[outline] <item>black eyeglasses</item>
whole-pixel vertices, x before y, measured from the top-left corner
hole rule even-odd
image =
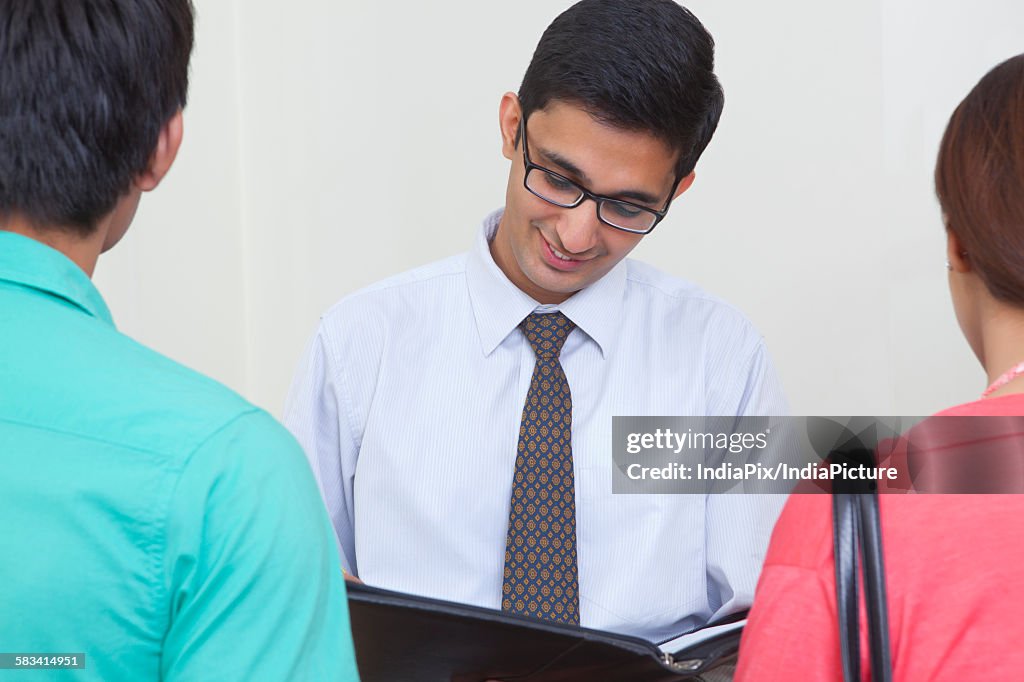
[[[554,205],[565,208],[576,208],[586,199],[592,199],[596,205],[598,219],[603,223],[616,229],[635,234],[648,234],[665,217],[680,179],[678,177],[674,183],[672,193],[661,211],[626,201],[595,194],[564,176],[534,163],[529,159],[525,117],[520,122],[520,136],[523,142],[523,153],[525,168],[524,185],[526,189],[536,196]]]

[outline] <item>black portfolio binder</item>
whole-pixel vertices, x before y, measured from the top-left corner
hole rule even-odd
[[[667,682],[698,678],[708,671],[734,662],[742,629],[731,629],[670,654],[639,638],[549,622],[478,607],[388,591],[357,584],[348,584],[348,601],[360,677],[365,682],[482,682],[488,680],[539,682],[559,682],[579,680],[598,680],[602,682]],[[738,614],[727,621],[741,620],[746,614]]]

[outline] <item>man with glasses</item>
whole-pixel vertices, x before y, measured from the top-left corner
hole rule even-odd
[[[518,93],[503,95],[499,116],[503,154],[511,163],[504,208],[487,217],[471,252],[397,276],[345,298],[325,315],[293,383],[285,420],[307,451],[335,526],[346,570],[375,586],[663,640],[749,605],[778,505],[747,496],[612,495],[612,417],[616,415],[747,415],[783,413],[785,406],[762,339],[741,314],[693,285],[625,258],[694,181],[694,167],[717,126],[724,96],[713,72],[713,41],[694,16],[671,0],[583,0],[558,17],[544,33]]]

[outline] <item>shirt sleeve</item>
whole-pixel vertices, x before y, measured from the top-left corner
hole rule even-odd
[[[833,598],[827,585],[815,570],[799,566],[773,565],[765,568],[757,590],[757,599],[744,630],[735,680],[741,682],[768,680],[839,680],[841,676],[838,627]]]
[[[786,501],[786,495],[733,493],[708,495],[706,539],[708,596],[712,621],[750,607],[774,525]],[[732,368],[733,380],[723,379],[712,384],[729,390],[719,391],[716,395],[718,402],[708,414],[746,416],[782,416],[788,414],[788,406],[781,385],[762,340],[758,339],[751,353],[748,346],[746,362]]]
[[[758,583],[756,597],[742,639],[736,680],[839,680],[841,673],[837,617],[835,607],[831,538],[832,534],[830,496],[798,493],[790,498],[773,532],[764,570]]]
[[[779,378],[762,339],[758,339],[751,353],[749,346],[744,354],[738,354],[740,358],[746,357],[737,371],[736,364],[720,363],[721,376],[713,378],[710,384],[712,391],[709,403],[711,408],[708,413],[712,415],[761,416],[784,416],[789,414],[789,407]],[[725,377],[726,371],[731,376]]]
[[[787,500],[785,495],[735,493],[709,495],[707,501],[706,553],[707,557],[706,575],[709,605],[712,613],[709,622],[751,607],[774,524]]]
[[[357,680],[344,585],[329,523],[307,466],[294,439],[267,414],[256,410],[238,417],[204,442],[188,459],[171,498],[167,524],[167,548],[162,569],[170,616],[161,660],[162,680],[174,681],[271,679],[280,680]]]
[[[295,375],[286,403],[283,422],[299,442],[309,462],[332,523],[343,566],[351,574],[358,575],[354,531],[354,479],[359,447],[351,427],[353,421],[341,373],[334,359],[333,348],[325,330],[322,326],[310,343]]]

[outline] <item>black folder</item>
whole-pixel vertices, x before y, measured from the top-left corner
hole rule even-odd
[[[730,629],[669,655],[644,639],[540,620],[484,608],[416,596],[351,583],[347,585],[350,615],[360,676],[364,682],[482,682],[489,680],[536,682],[561,682],[579,680],[599,680],[603,682],[667,682],[699,679],[712,670],[724,671],[734,664],[742,629]],[[742,621],[745,612],[720,622]]]

